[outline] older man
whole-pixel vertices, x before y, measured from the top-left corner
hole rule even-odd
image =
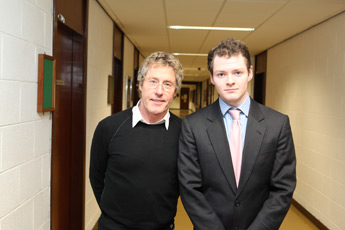
[[[141,99],[136,106],[106,118],[100,122],[95,131],[91,147],[90,180],[96,198],[102,212],[98,225],[100,230],[163,230],[174,229],[174,220],[179,192],[178,188],[177,167],[178,139],[180,133],[181,119],[169,112],[169,107],[181,85],[183,76],[182,67],[178,61],[173,55],[163,52],[155,52],[145,59],[139,70],[138,76],[139,88]]]

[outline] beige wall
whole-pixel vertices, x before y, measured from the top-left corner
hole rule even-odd
[[[139,55],[139,68],[140,66],[145,58],[145,57],[140,54]]]
[[[173,100],[169,108],[172,109],[180,109],[180,90],[176,95],[176,96]]]
[[[268,51],[268,60],[266,104],[271,107],[289,115],[291,122],[297,157],[297,188],[293,198],[329,228],[333,230],[345,229],[345,90],[345,12],[273,48]]]
[[[94,131],[99,121],[111,114],[111,106],[107,102],[108,80],[108,75],[112,75],[113,23],[111,19],[105,14],[103,10],[95,0],[89,0],[89,17],[88,40],[87,85],[87,99],[86,122],[86,147],[85,190],[85,230],[91,230],[98,219],[100,214],[100,210],[94,196],[90,185],[89,178],[90,148]]]

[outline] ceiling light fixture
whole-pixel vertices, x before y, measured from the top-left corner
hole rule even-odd
[[[230,31],[253,31],[256,29],[254,28],[249,28],[231,27],[216,27],[198,26],[184,26],[176,25],[172,25],[167,27],[170,29],[178,29],[195,30],[213,30]]]
[[[208,54],[204,54],[192,53],[172,53],[173,55],[178,56],[208,56]]]

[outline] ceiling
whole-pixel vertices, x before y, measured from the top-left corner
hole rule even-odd
[[[195,53],[206,54],[222,40],[231,37],[244,41],[248,46],[252,56],[258,54],[263,51],[340,13],[345,10],[345,0],[97,0],[144,57],[155,51],[165,51],[171,53]],[[184,68],[185,81],[201,81],[208,78],[207,63],[207,56],[177,56]],[[256,28],[250,32],[222,31],[178,30],[167,29],[167,25],[202,26],[233,27],[245,27]]]

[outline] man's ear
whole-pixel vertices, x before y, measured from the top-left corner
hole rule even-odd
[[[142,83],[138,82],[137,87],[138,85],[137,91],[138,89],[139,96],[141,100],[142,96]]]
[[[209,71],[210,76],[210,80],[213,85],[215,85],[214,82],[213,78],[213,74],[210,72]]]
[[[248,83],[251,79],[252,81],[253,75],[253,68],[254,67],[250,66],[248,74]]]

